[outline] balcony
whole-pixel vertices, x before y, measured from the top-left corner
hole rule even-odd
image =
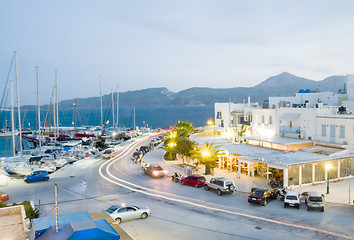
[[[279,131],[280,133],[289,134],[299,134],[300,132],[300,127],[293,127],[285,126],[281,126],[279,127]]]

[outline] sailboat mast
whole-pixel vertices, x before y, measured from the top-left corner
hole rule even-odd
[[[134,105],[133,112],[133,118],[134,130],[134,132],[136,128],[135,124],[136,126],[135,121],[135,107]]]
[[[52,92],[53,100],[53,131],[54,141],[56,144],[56,111],[55,96],[55,90],[56,86],[54,84],[53,94]]]
[[[19,126],[20,148],[20,153],[22,156],[23,151],[22,150],[22,128],[21,124],[20,107],[19,89],[18,68],[17,59],[17,53],[15,50],[14,54],[15,58],[15,68],[16,76],[17,94],[17,99],[18,117]]]
[[[118,123],[119,106],[119,97],[118,86],[120,85],[117,85],[117,102],[116,106],[117,104],[116,110],[117,108],[116,113],[116,128],[118,129],[119,124]]]
[[[39,145],[39,153],[41,150],[41,125],[40,120],[41,122],[40,117],[40,100],[39,95],[40,97],[39,88],[39,69],[40,68],[36,67],[36,71],[37,87],[37,101],[38,113],[37,111],[38,117],[38,137],[39,143],[38,141]]]
[[[11,120],[12,128],[11,126],[12,130],[12,138],[13,154],[15,158],[16,155],[15,138],[15,126],[14,119],[13,98],[13,82],[11,79],[10,84],[11,100]]]
[[[77,102],[76,97],[75,99],[75,103],[74,104],[75,108],[74,115],[74,131],[76,134],[76,116]]]
[[[100,109],[101,123],[101,127],[103,127],[103,118],[102,103],[102,89],[101,84],[102,86],[101,82],[102,82],[101,78],[101,74],[99,77],[100,81]]]
[[[113,125],[111,126],[115,127],[115,112],[114,105],[114,101],[113,88],[111,93],[112,101],[112,116],[113,122],[112,123]]]
[[[56,128],[57,133],[57,137],[59,137],[59,118],[58,103],[58,73],[56,70],[56,115],[57,115],[56,119],[57,123],[56,121],[57,130]]]

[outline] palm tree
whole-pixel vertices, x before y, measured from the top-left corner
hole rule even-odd
[[[205,175],[211,174],[210,173],[210,169],[215,167],[216,165],[216,160],[218,157],[220,152],[219,147],[220,146],[213,144],[215,143],[205,143],[205,144],[199,147],[194,149],[191,151],[193,158],[198,159],[198,163],[203,164],[205,164]]]

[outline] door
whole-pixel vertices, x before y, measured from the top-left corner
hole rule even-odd
[[[130,218],[126,220],[129,220],[139,218],[140,218],[140,215],[136,208],[130,207],[127,208],[127,214],[128,212],[127,217]]]
[[[121,208],[117,211],[117,215],[116,218],[118,217],[122,219],[123,221],[125,220],[129,220],[129,216],[126,206],[125,208]]]

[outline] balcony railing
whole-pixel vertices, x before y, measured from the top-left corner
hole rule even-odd
[[[295,134],[299,134],[300,132],[300,127],[293,127],[285,126],[281,126],[279,127],[279,131],[280,133]]]

